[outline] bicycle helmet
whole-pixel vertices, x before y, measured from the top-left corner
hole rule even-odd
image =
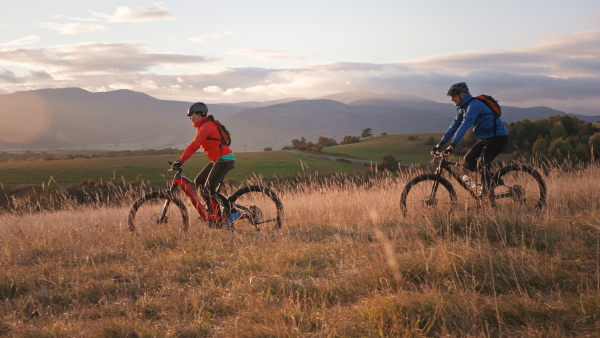
[[[199,114],[203,117],[206,117],[208,113],[208,109],[206,105],[205,104],[201,102],[196,102],[198,103],[195,103],[189,108],[187,116],[191,116],[193,114]]]
[[[462,82],[454,84],[448,89],[447,96],[453,96],[458,94],[462,92],[466,92],[465,93],[469,92],[469,90],[467,85],[465,82]]]

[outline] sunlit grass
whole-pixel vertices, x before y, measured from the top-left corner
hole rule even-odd
[[[600,166],[570,168],[552,167],[544,171],[549,194],[546,208],[538,212],[499,212],[473,204],[466,194],[459,195],[460,211],[449,215],[429,215],[425,213],[403,217],[398,204],[402,188],[415,172],[352,181],[342,176],[295,183],[279,182],[276,188],[285,208],[285,223],[280,232],[232,232],[207,228],[206,223],[193,219],[188,234],[165,228],[133,236],[127,229],[127,213],[134,196],[123,191],[122,203],[109,206],[99,202],[85,207],[64,202],[58,211],[38,211],[33,207],[0,214],[0,334],[11,336],[456,336],[595,336],[600,326]]]

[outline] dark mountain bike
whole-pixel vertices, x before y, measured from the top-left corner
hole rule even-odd
[[[547,190],[545,183],[540,173],[528,165],[516,163],[505,166],[492,174],[489,189],[485,189],[481,181],[481,171],[477,171],[477,179],[472,182],[466,182],[457,170],[452,168],[458,163],[447,159],[449,155],[439,152],[434,155],[431,163],[439,163],[434,173],[428,173],[420,175],[410,180],[403,189],[400,201],[401,209],[404,216],[421,211],[429,212],[433,211],[450,212],[457,203],[457,194],[451,182],[442,175],[445,170],[480,204],[485,203],[497,208],[533,210],[540,209],[545,205]]]
[[[283,206],[275,192],[267,187],[256,185],[244,186],[227,198],[221,194],[210,195],[203,187],[199,189],[199,196],[196,195],[196,187],[194,183],[182,174],[182,169],[167,169],[167,178],[170,182],[167,189],[147,193],[135,201],[130,210],[128,219],[129,231],[134,232],[140,232],[151,231],[162,224],[184,232],[189,229],[189,219],[187,207],[179,197],[182,191],[199,214],[198,218],[206,222],[210,228],[223,228],[230,211],[237,209],[243,214],[229,230],[239,230],[249,226],[258,231],[265,229],[279,230],[283,222]]]

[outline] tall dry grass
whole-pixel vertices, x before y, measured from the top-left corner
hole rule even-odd
[[[130,197],[125,196],[122,205],[110,206],[100,203],[83,207],[66,203],[59,212],[18,210],[0,215],[0,335],[62,337],[85,336],[117,337],[154,336],[198,337],[215,336],[596,336],[600,329],[600,166],[573,168],[549,167],[545,176],[549,193],[547,207],[540,212],[498,212],[484,208],[468,208],[451,216],[403,217],[398,207],[401,188],[415,172],[394,176],[384,175],[366,182],[352,182],[339,179],[283,185],[277,190],[285,208],[285,223],[280,233],[231,232],[206,228],[204,223],[194,220],[187,235],[165,229],[137,235],[128,233],[126,221]]]

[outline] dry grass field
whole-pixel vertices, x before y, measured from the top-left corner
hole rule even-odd
[[[501,212],[467,203],[467,195],[458,196],[465,209],[451,215],[425,214],[403,217],[399,207],[400,191],[415,172],[394,176],[384,175],[365,184],[349,183],[301,184],[277,189],[285,209],[285,223],[280,232],[210,230],[203,222],[193,219],[188,233],[182,234],[168,227],[133,235],[127,229],[128,198],[118,207],[64,205],[61,211],[35,212],[26,206],[16,211],[0,214],[0,335],[16,337],[238,337],[451,336],[532,337],[597,336],[600,329],[600,166],[548,170],[544,176],[549,192],[546,208],[537,213],[511,209]]]

